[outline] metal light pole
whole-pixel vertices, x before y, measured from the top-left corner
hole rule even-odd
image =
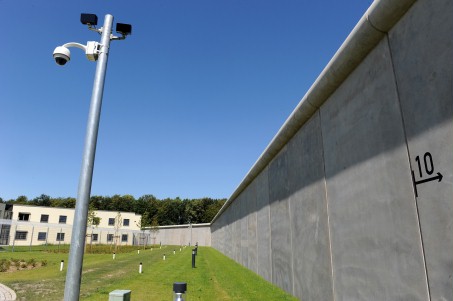
[[[101,42],[103,46],[98,59],[95,75],[87,126],[82,164],[79,181],[77,200],[74,214],[74,218],[67,273],[64,294],[64,301],[78,301],[79,297],[84,250],[87,223],[87,219],[93,172],[96,147],[103,92],[108,58],[108,52],[110,44],[110,37],[112,30],[113,16],[106,14],[102,31]]]
[[[83,259],[86,234],[89,203],[91,188],[99,123],[109,50],[111,40],[121,40],[131,33],[131,25],[118,23],[116,28],[117,32],[121,33],[123,37],[117,37],[112,35],[113,16],[108,14],[105,16],[103,28],[97,29],[92,25],[97,25],[97,16],[92,14],[82,14],[81,19],[82,23],[88,25],[88,28],[101,34],[101,39],[100,43],[94,42],[88,42],[87,46],[76,43],[68,43],[55,49],[54,56],[56,63],[63,66],[70,58],[70,53],[67,47],[76,47],[85,50],[88,59],[94,61],[98,60],[95,74],[90,107],[88,118],[83,157],[79,181],[77,199],[74,215],[74,219],[66,279],[65,285],[64,296],[64,301],[78,301],[79,299]]]

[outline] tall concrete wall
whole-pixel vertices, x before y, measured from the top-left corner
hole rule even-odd
[[[451,0],[421,0],[414,1],[378,1],[373,4],[240,185],[211,223],[212,246],[269,281],[303,300],[453,300],[453,89],[452,85],[453,63],[453,6]]]
[[[211,246],[211,233],[210,224],[209,223],[205,224],[201,224],[165,226],[160,226],[158,231],[154,232],[149,229],[145,229],[145,234],[149,240],[148,244],[158,244],[160,243],[164,245],[195,245],[197,242],[199,246]]]

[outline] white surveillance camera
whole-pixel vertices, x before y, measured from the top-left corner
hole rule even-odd
[[[70,50],[67,48],[63,46],[59,46],[54,50],[53,54],[56,64],[57,64],[61,66],[65,65],[70,59]]]

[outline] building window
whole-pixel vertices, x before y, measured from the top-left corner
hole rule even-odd
[[[57,236],[56,241],[64,241],[65,233],[57,233]]]
[[[123,226],[129,226],[129,224],[130,220],[128,219],[123,219]]]
[[[128,240],[128,235],[126,234],[122,234],[122,242],[127,242]]]
[[[98,241],[98,234],[92,234],[92,241]]]
[[[59,218],[59,223],[62,224],[66,224],[67,218],[68,217],[64,215],[60,215]]]
[[[49,215],[43,214],[41,214],[41,217],[40,222],[43,223],[48,223],[49,217]]]
[[[15,239],[18,240],[26,240],[27,238],[28,231],[16,231],[15,235]]]
[[[115,235],[111,234],[107,234],[107,242],[112,242],[113,240],[113,236]]]
[[[109,226],[114,226],[115,222],[115,218],[109,218],[108,223]]]
[[[30,213],[25,213],[19,212],[18,216],[18,220],[21,221],[29,221],[30,215]]]
[[[47,236],[47,233],[45,232],[39,232],[38,235],[38,241],[45,241]]]

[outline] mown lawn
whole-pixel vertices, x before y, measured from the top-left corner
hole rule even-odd
[[[135,248],[132,252],[116,254],[114,261],[111,254],[85,254],[80,296],[80,300],[99,300],[105,301],[109,299],[108,294],[115,289],[128,289],[132,291],[131,299],[135,301],[144,300],[172,300],[172,283],[177,282],[187,282],[188,291],[187,295],[189,300],[298,300],[272,285],[254,273],[244,268],[214,249],[207,247],[199,247],[196,259],[196,269],[191,268],[191,248],[183,248],[168,246],[151,250],[140,250],[140,255]],[[20,259],[26,262],[33,258],[35,262],[46,261],[47,265],[30,270],[21,270],[0,273],[0,282],[15,290],[19,300],[37,301],[42,300],[62,300],[63,296],[68,254],[60,253],[34,252],[0,252],[0,259]],[[59,272],[61,259],[65,261],[65,267],[63,271]],[[138,274],[140,261],[143,265],[143,274]],[[162,260],[165,253],[166,261]]]

